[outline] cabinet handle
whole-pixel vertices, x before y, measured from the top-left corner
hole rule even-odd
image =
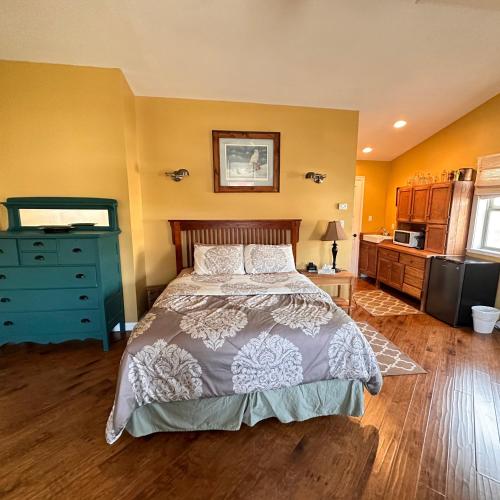
[[[44,243],[40,241],[37,241],[33,243],[33,246],[36,247],[44,247]]]
[[[11,321],[7,320],[8,321],[4,321],[3,324],[3,325],[9,327],[7,326],[12,326],[15,324]]]
[[[0,280],[6,279],[6,275],[2,274],[0,274]]]
[[[82,279],[86,276],[82,273],[79,273],[74,276],[78,279]]]
[[[90,319],[86,318],[82,318],[84,319],[81,319],[81,323],[83,324],[87,324],[91,322]]]
[[[79,300],[83,301],[87,301],[89,299],[88,296],[84,295],[81,295],[79,298]]]
[[[3,303],[8,303],[12,300],[11,299],[6,297],[2,297],[1,299],[0,297],[0,302]]]
[[[46,258],[42,255],[38,255],[34,257],[35,260],[40,261],[44,261],[45,259]]]
[[[81,253],[82,251],[82,249],[80,248],[73,248],[72,251],[74,253]]]

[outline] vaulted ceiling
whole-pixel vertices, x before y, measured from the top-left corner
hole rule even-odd
[[[78,1],[58,0],[3,0],[0,4],[0,58],[19,60],[121,68],[136,95],[213,99],[351,109],[360,110],[359,159],[390,160],[409,149],[500,91],[500,0],[96,0]],[[391,124],[401,117],[409,122],[405,128],[396,131]],[[375,149],[365,156],[360,149],[368,145]]]

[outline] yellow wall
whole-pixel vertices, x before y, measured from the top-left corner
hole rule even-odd
[[[386,211],[386,223],[389,228],[395,223],[396,210],[395,203],[396,187],[406,185],[409,177],[420,171],[440,176],[443,169],[452,170],[468,166],[476,167],[477,157],[500,152],[500,93],[491,99],[418,145],[392,161],[392,170],[388,185],[388,191]]]
[[[148,284],[164,283],[175,275],[175,259],[168,220],[174,218],[187,219],[191,218],[214,219],[302,218],[298,256],[299,267],[310,260],[322,264],[330,261],[330,244],[317,241],[329,220],[345,218],[348,235],[351,225],[358,118],[358,112],[255,104],[159,98],[139,97],[136,101],[139,155],[142,188],[146,258],[146,271]],[[212,129],[275,131],[281,132],[281,193],[213,193],[213,186],[211,133]],[[190,172],[190,177],[177,184],[164,176],[163,172],[186,167]],[[339,242],[339,264],[344,267],[349,265],[351,241]],[[310,170],[328,174],[327,180],[319,185],[304,179],[304,174]],[[338,202],[348,202],[350,211],[340,213],[336,207]]]
[[[137,314],[129,193],[127,170],[124,99],[126,94],[120,70],[0,61],[0,199],[17,196],[72,196],[117,198],[119,205],[119,219],[122,232],[120,240],[126,314],[127,321],[135,321]],[[129,129],[127,141],[132,148],[134,131]],[[6,227],[6,212],[2,212],[1,226]]]
[[[371,232],[375,232],[379,233],[382,227],[385,226],[385,220],[387,192],[387,186],[391,171],[391,162],[385,161],[356,161],[356,175],[365,177],[362,225],[362,232],[366,233]],[[372,221],[368,221],[369,216],[372,216]]]

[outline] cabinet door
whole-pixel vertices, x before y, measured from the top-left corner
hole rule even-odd
[[[447,225],[440,225],[428,224],[426,229],[425,250],[441,254],[446,252]]]
[[[377,271],[377,249],[376,245],[370,245],[368,248],[368,257],[367,272],[366,274],[372,277],[376,277]]]
[[[412,187],[400,187],[397,191],[397,221],[409,222],[411,217]]]
[[[398,262],[392,262],[391,264],[391,268],[390,281],[391,285],[400,289],[403,283],[404,269],[404,265]]]
[[[391,267],[392,261],[383,258],[379,258],[378,261],[377,278],[378,280],[388,284],[391,282]]]
[[[359,273],[361,273],[366,274],[368,269],[368,257],[369,245],[361,240],[360,244],[359,261]]]
[[[430,186],[428,206],[426,218],[426,222],[434,224],[447,224],[449,215],[451,197],[453,186],[451,183],[442,183],[438,184],[434,184]]]
[[[415,186],[412,191],[412,200],[411,204],[412,208],[411,213],[411,221],[424,223],[426,219],[430,186]]]

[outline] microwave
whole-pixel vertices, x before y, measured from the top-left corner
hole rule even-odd
[[[421,248],[421,243],[423,239],[423,233],[421,232],[402,230],[395,230],[393,237],[393,243],[396,244],[405,246],[410,247]]]

